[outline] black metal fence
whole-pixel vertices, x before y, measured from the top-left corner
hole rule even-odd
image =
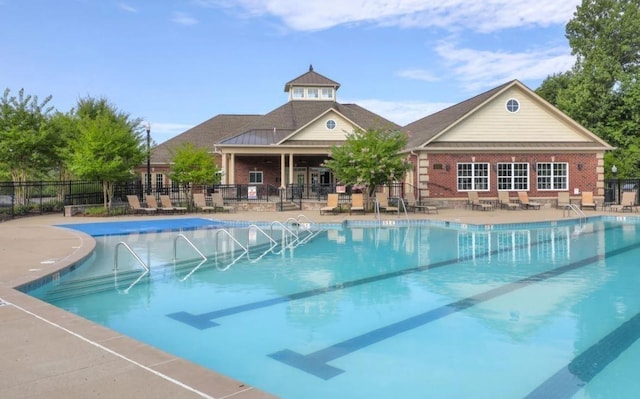
[[[89,181],[33,181],[21,183],[0,182],[0,220],[22,216],[49,213],[63,212],[66,205],[101,205],[103,201],[103,190],[101,182]],[[209,195],[214,192],[220,192],[225,202],[230,203],[251,202],[275,202],[277,210],[296,208],[301,210],[303,201],[325,201],[328,193],[339,193],[341,202],[349,202],[352,192],[361,191],[357,186],[327,185],[299,185],[293,184],[282,187],[267,185],[235,184],[233,185],[199,185],[192,187],[194,192],[203,192]],[[623,192],[636,192],[636,203],[640,203],[640,178],[608,179],[604,182],[604,202],[609,203],[619,203]],[[147,191],[141,180],[116,185],[114,191],[113,206],[125,208],[127,203],[126,195],[136,195],[143,201]],[[152,187],[151,194],[157,197],[162,194],[168,194],[174,203],[188,206],[187,191],[190,187],[174,185],[167,186],[157,185]],[[406,198],[406,192],[411,186],[405,183],[394,182],[385,186],[389,193],[389,198]],[[414,186],[412,191],[419,192]]]

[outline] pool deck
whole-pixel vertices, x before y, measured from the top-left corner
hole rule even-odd
[[[0,398],[62,398],[69,399],[95,397],[112,398],[132,397],[139,398],[222,398],[242,399],[270,398],[274,396],[139,342],[24,294],[14,288],[77,262],[90,254],[94,247],[94,239],[84,234],[53,226],[58,224],[129,221],[145,218],[178,218],[186,216],[127,216],[107,218],[65,217],[58,215],[45,215],[6,221],[0,224]],[[470,224],[493,224],[550,221],[563,219],[563,211],[553,208],[544,208],[540,210],[508,210],[478,211],[462,209],[443,209],[437,214],[410,213],[409,218],[442,220]],[[303,213],[315,222],[341,222],[345,220],[375,220],[374,214],[358,215],[339,214],[320,216],[318,211],[296,212],[251,212],[200,214],[188,214],[187,217],[201,217],[217,219],[264,222],[285,220]],[[382,217],[389,220],[405,219],[404,215],[389,214]],[[587,216],[610,214],[597,211],[586,211]]]

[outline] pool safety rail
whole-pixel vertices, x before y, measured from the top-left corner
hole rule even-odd
[[[575,204],[565,204],[563,208],[563,218],[569,217],[572,213],[572,212],[577,214],[580,219],[581,224],[586,221],[586,216],[584,212]]]
[[[283,223],[279,221],[270,222],[269,233],[256,224],[252,224],[247,227],[247,231],[255,231],[267,238],[267,248],[257,256],[252,256],[248,237],[246,244],[241,243],[228,229],[218,229],[215,234],[214,260],[216,268],[221,271],[225,271],[245,257],[251,263],[257,262],[269,253],[280,255],[287,249],[292,249],[300,245],[304,245],[325,229],[321,227],[301,213],[297,218],[289,218]],[[124,247],[144,271],[138,278],[125,289],[118,292],[126,293],[145,276],[150,274],[150,268],[132,248],[126,242],[120,242],[115,245],[114,266],[114,275],[116,282],[116,288],[118,288],[117,278],[119,257],[119,248]],[[180,281],[185,281],[206,263],[209,259],[188,237],[181,233],[175,236],[173,242],[173,260],[174,267],[178,261],[178,241],[184,241],[194,250],[201,259],[199,263],[188,272]],[[281,242],[274,238],[278,230],[282,233]],[[219,251],[220,247],[226,247],[227,251]],[[223,244],[225,239],[229,245]],[[239,247],[240,253],[236,253]],[[231,253],[233,257],[229,260]],[[276,250],[279,245],[280,249]]]
[[[128,294],[131,288],[132,288],[146,276],[150,274],[150,269],[140,257],[133,250],[129,245],[124,242],[120,242],[115,245],[114,264],[114,285],[117,292],[124,294]],[[127,250],[144,270],[142,274],[140,275],[124,289],[120,289],[118,281],[118,270],[119,248],[124,246]]]

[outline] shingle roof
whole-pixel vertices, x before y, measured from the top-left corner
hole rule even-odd
[[[160,164],[169,163],[171,158],[170,149],[178,147],[184,143],[191,143],[196,147],[203,147],[213,149],[214,144],[226,138],[237,134],[245,130],[246,126],[250,126],[262,117],[261,115],[238,115],[222,114],[214,117],[153,148],[151,159],[153,164]]]
[[[333,87],[337,90],[340,86],[340,84],[320,74],[316,73],[311,65],[310,66],[309,71],[292,80],[285,84],[284,91],[289,92],[292,86],[298,86]]]
[[[553,149],[613,149],[606,143],[594,134],[576,124],[582,130],[592,139],[587,138],[583,141],[572,143],[548,142],[496,142],[492,143],[467,141],[463,143],[444,142],[430,141],[435,137],[466,117],[498,95],[512,86],[518,86],[536,96],[533,92],[517,80],[512,80],[488,91],[404,126],[402,129],[409,137],[406,149],[415,149],[426,144],[429,148],[441,150],[445,148],[451,149],[462,148],[472,149],[479,148],[491,148],[495,149],[504,148],[544,149],[548,148]],[[560,111],[552,107],[558,114],[570,119]]]
[[[516,81],[511,81],[502,85],[440,111],[430,115],[404,126],[402,130],[410,136],[407,144],[407,148],[414,148],[423,144],[454,123],[458,121],[476,108],[511,84]]]
[[[371,128],[381,128],[399,130],[400,126],[355,104],[341,104],[331,101],[290,101],[260,118],[258,118],[237,135],[222,140],[219,145],[269,145],[279,143],[291,134],[315,119],[331,108],[364,129]]]

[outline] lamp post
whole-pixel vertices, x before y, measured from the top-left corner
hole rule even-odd
[[[615,197],[614,199],[616,203],[619,203],[620,195],[620,183],[618,177],[617,179],[617,174],[618,170],[616,166],[617,165],[613,165],[611,169],[611,171],[616,182],[616,189],[614,193]]]
[[[150,135],[151,127],[149,122],[148,121],[146,125],[146,129],[147,137],[146,135],[147,145],[147,163],[146,170],[147,168],[146,175],[146,191],[147,195],[151,195],[151,181],[150,154]]]

